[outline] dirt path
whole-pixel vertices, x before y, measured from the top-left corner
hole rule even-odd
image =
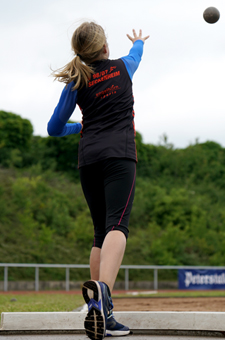
[[[209,297],[207,298],[201,297],[197,298],[114,298],[113,301],[114,307],[114,311],[204,311],[225,312],[225,297]]]

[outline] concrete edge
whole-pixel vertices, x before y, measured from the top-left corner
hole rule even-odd
[[[225,332],[225,312],[114,312],[114,315],[118,322],[128,325],[132,330],[137,331],[145,330],[145,332],[153,330],[194,331],[210,331]],[[84,331],[84,320],[86,313],[76,312],[15,312],[13,313],[2,313],[1,327],[0,331],[80,331]]]
[[[190,340],[190,337],[201,337],[220,338],[224,338],[225,336],[225,332],[209,331],[192,331],[170,330],[131,330],[131,334],[129,335],[138,336],[175,336],[173,337],[178,336],[184,337],[188,336]],[[85,335],[85,330],[76,330],[70,331],[54,330],[46,331],[48,330],[42,331],[19,331],[13,330],[15,331],[0,330],[0,337],[3,336],[37,336],[35,335],[42,336],[49,335],[53,336],[56,335],[56,336],[60,335],[64,336],[65,335]]]

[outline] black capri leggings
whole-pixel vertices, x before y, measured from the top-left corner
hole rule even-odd
[[[127,238],[129,230],[128,229],[130,215],[133,203],[135,189],[136,167],[136,162],[130,159],[110,158],[90,165],[84,166],[79,169],[82,188],[91,213],[94,226],[94,239],[93,246],[96,247],[101,248],[105,237],[108,232],[114,230],[120,230]]]

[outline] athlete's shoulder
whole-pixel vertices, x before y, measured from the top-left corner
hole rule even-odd
[[[121,58],[116,58],[118,59],[108,59],[109,63],[112,64],[112,63],[119,64],[121,63]]]
[[[109,63],[110,61],[109,65],[111,70],[118,68],[122,68],[122,69],[126,68],[124,63],[122,59],[123,58],[119,58],[117,59],[109,59]]]

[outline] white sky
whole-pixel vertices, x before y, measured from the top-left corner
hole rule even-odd
[[[64,85],[52,80],[50,67],[55,69],[65,65],[73,56],[70,45],[70,40],[73,32],[79,24],[86,20],[94,20],[105,29],[110,49],[110,58],[114,59],[128,54],[131,44],[125,33],[131,34],[133,27],[137,32],[141,27],[144,36],[150,34],[150,38],[145,43],[142,61],[133,79],[133,86],[135,102],[135,120],[136,130],[142,134],[145,143],[158,144],[162,135],[166,134],[169,140],[176,148],[183,148],[195,143],[196,138],[201,142],[209,140],[215,141],[225,147],[225,97],[224,93],[225,83],[225,0],[160,0],[55,0],[0,0],[0,110],[10,111],[30,120],[34,128],[34,135],[47,136],[46,125],[57,103]],[[208,24],[203,19],[203,11],[210,6],[215,6],[220,12],[220,20],[215,24]],[[76,108],[71,118],[74,122],[81,120],[80,109]]]

